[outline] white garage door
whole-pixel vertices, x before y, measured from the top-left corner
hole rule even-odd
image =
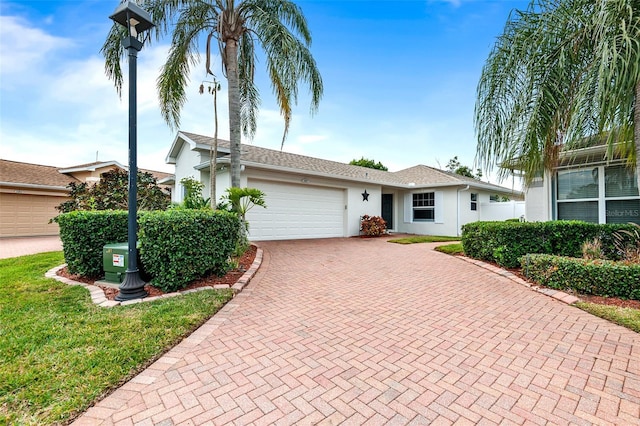
[[[247,217],[249,224],[249,234],[251,240],[272,240],[318,238],[340,237],[344,236],[344,222],[345,210],[344,191],[339,189],[280,183],[257,180],[249,180],[248,186],[262,190],[265,194],[267,208],[255,207],[248,212]]]

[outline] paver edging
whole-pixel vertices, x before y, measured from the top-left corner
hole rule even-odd
[[[475,259],[464,256],[455,256],[458,258],[495,273],[516,283],[529,288],[532,290],[550,297],[567,304],[572,305],[581,300],[577,297],[562,291],[534,285],[526,281],[512,273],[488,263]]]
[[[188,290],[169,293],[163,295],[130,300],[122,302],[107,299],[103,289],[97,286],[76,281],[57,275],[58,271],[68,265],[66,263],[50,269],[45,273],[45,277],[54,279],[65,284],[81,286],[87,289],[89,292],[93,303],[101,307],[109,308],[120,305],[125,306],[138,303],[155,301],[163,298],[174,297],[195,292],[215,289],[211,286],[206,286]],[[234,297],[244,289],[255,275],[262,264],[263,254],[263,250],[258,247],[256,253],[255,259],[250,267],[231,288],[234,293]]]

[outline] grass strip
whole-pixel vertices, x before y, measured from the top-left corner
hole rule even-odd
[[[69,286],[43,276],[47,270],[64,262],[61,251],[0,260],[0,424],[49,424],[64,423],[89,407],[92,403],[130,378],[189,334],[221,308],[232,296],[232,291],[205,291],[123,307],[101,308],[92,303],[88,291],[83,287]]]
[[[430,243],[435,242],[440,242],[459,241],[460,237],[437,236],[421,235],[417,235],[415,236],[393,239],[388,240],[388,242],[400,244]]]
[[[454,255],[463,255],[464,253],[463,247],[462,243],[453,243],[455,244],[451,244],[443,245],[435,247],[435,250],[444,253]]]
[[[576,306],[594,315],[630,329],[640,334],[640,309],[627,308],[583,302],[577,302]]]

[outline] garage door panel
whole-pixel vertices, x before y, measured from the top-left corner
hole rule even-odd
[[[54,208],[61,203],[66,198],[54,196],[22,194],[0,193],[0,236],[5,237],[47,235],[54,235],[58,234],[58,226],[54,223],[49,223],[50,219],[56,216],[59,212]]]
[[[266,181],[250,180],[248,186],[260,189],[265,193],[266,209],[255,207],[246,215],[250,225],[249,232],[250,238],[254,240],[315,238],[339,237],[344,235],[344,191],[340,189],[270,182]]]

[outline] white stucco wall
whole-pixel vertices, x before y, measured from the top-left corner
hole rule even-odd
[[[176,157],[175,170],[175,189],[172,193],[172,202],[183,202],[183,188],[180,180],[186,177],[192,176],[197,180],[202,181],[201,179],[200,172],[194,169],[194,166],[200,164],[200,153],[191,150],[188,143],[183,143],[181,149]],[[209,196],[205,196],[206,199]]]
[[[426,188],[401,192],[398,197],[397,201],[402,207],[397,220],[397,228],[398,232],[415,234],[428,235],[453,236],[457,235],[457,220],[458,214],[457,210],[458,206],[457,190],[454,188]],[[423,193],[426,192],[435,192],[436,200],[436,216],[435,221],[431,222],[411,222],[412,212],[405,212],[406,208],[412,209],[410,204],[405,207],[405,194]]]
[[[347,231],[349,236],[359,235],[360,225],[360,219],[363,215],[376,216],[381,216],[381,199],[382,189],[380,185],[371,185],[363,184],[359,186],[351,184],[347,189]],[[362,194],[366,190],[369,195],[368,201],[364,201]]]
[[[525,219],[528,221],[546,221],[551,220],[551,197],[550,193],[551,189],[549,183],[551,181],[550,177],[546,174],[544,181],[540,178],[535,179],[530,186],[525,189]]]
[[[493,193],[471,188],[461,187],[444,188],[428,188],[402,192],[397,197],[399,210],[396,222],[397,232],[426,235],[459,236],[461,232],[461,228],[464,224],[482,220],[504,220],[510,218],[517,218],[524,213],[524,205],[521,201],[518,209],[511,208],[512,214],[508,212],[501,212],[499,216],[490,211],[490,204],[501,204],[499,203],[490,203],[490,197]],[[426,192],[436,192],[436,220],[432,222],[411,222],[412,210],[405,216],[405,209],[412,209],[410,201],[405,207],[404,194],[423,193]],[[471,210],[471,193],[477,193],[476,210]],[[441,203],[439,208],[437,204],[439,198]],[[485,215],[483,208],[488,209]]]

